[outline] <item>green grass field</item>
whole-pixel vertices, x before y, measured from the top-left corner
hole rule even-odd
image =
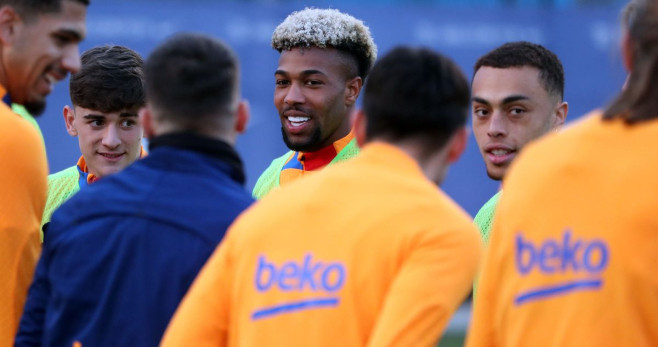
[[[464,344],[465,340],[465,336],[462,334],[447,334],[445,335],[444,335],[438,346],[441,347],[462,347]]]

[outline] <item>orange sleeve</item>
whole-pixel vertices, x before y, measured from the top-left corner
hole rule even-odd
[[[5,346],[13,345],[14,338],[41,248],[39,234],[40,222],[46,200],[48,167],[43,142],[35,129],[25,120],[3,108],[0,112],[0,162],[3,166],[0,170],[0,231],[2,239],[0,246],[0,345]]]
[[[476,273],[482,247],[480,238],[475,227],[469,223],[465,223],[464,228],[447,232],[426,234],[410,251],[391,285],[369,342],[367,346],[435,346],[452,315],[470,291]]]
[[[227,346],[229,297],[230,271],[229,247],[225,238],[202,269],[179,306],[166,331],[161,342],[161,346],[195,346],[199,347],[208,346]]]
[[[465,346],[470,347],[481,346],[495,346],[494,342],[493,325],[493,309],[494,299],[492,295],[492,286],[496,284],[492,282],[492,276],[498,276],[495,269],[491,266],[493,263],[488,255],[489,252],[487,250],[483,266],[483,271],[480,277],[478,287],[477,294],[474,298],[474,304],[472,324],[468,332],[467,338]],[[493,242],[489,245],[496,247]]]

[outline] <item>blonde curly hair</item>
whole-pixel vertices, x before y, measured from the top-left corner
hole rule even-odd
[[[297,47],[310,47],[315,46],[321,48],[332,47],[349,54],[356,59],[358,66],[358,75],[364,80],[376,60],[377,48],[373,40],[368,27],[360,20],[334,9],[327,9],[305,8],[304,10],[293,12],[274,30],[271,43],[272,47],[280,52]]]

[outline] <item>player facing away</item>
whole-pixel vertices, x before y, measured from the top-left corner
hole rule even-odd
[[[331,164],[351,158],[358,154],[358,148],[351,129],[350,117],[369,71],[376,58],[377,50],[368,28],[362,21],[333,9],[306,9],[290,14],[275,30],[272,37],[272,47],[281,53],[275,75],[274,103],[279,114],[283,139],[290,151],[278,158],[261,174],[253,190],[254,198],[261,198],[271,190]]]
[[[630,75],[627,86],[613,102],[602,111],[595,111],[571,127],[527,146],[507,176],[475,304],[473,325],[468,337],[467,346],[658,346],[658,277],[655,272],[658,261],[658,233],[656,229],[656,207],[658,203],[658,164],[655,150],[658,143],[658,1],[638,1],[636,18],[623,38],[622,56]]]
[[[450,317],[469,292],[481,252],[481,240],[468,215],[437,187],[451,163],[458,159],[466,144],[466,125],[469,100],[468,81],[451,60],[428,49],[399,47],[393,50],[375,64],[364,90],[364,109],[357,113],[354,125],[355,136],[363,150],[359,156],[292,183],[268,195],[241,216],[230,229],[225,240],[207,263],[174,316],[163,341],[163,346],[435,346]]]
[[[488,177],[499,181],[503,180],[510,165],[526,144],[551,131],[559,128],[565,121],[568,109],[567,103],[563,101],[564,87],[564,74],[562,65],[557,55],[540,45],[521,41],[507,43],[480,57],[475,65],[472,83],[472,122],[473,132],[485,164]],[[492,221],[501,192],[499,190],[479,211],[474,220],[480,229],[484,240],[488,240]]]
[[[139,112],[145,134],[149,139],[149,155],[117,173],[110,175],[78,192],[53,214],[17,335],[15,346],[157,346],[173,313],[198,272],[219,243],[230,224],[253,200],[244,186],[245,178],[241,159],[233,147],[239,133],[244,130],[248,119],[248,106],[240,98],[238,59],[227,45],[205,35],[180,33],[162,42],[150,55],[144,65],[147,105]]]
[[[75,165],[48,176],[48,197],[42,221],[42,226],[48,223],[54,210],[81,189],[103,177],[118,172],[145,154],[141,145],[143,130],[138,121],[138,110],[145,105],[143,62],[138,53],[124,46],[112,45],[93,47],[81,54],[81,70],[71,75],[69,88],[72,106],[66,105],[63,109],[63,116],[67,132],[78,139],[79,146],[82,154]]]

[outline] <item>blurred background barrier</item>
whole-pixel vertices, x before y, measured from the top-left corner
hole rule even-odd
[[[249,190],[272,159],[282,154],[286,149],[281,137],[278,115],[273,103],[274,76],[279,54],[269,47],[272,30],[291,12],[308,6],[337,8],[363,20],[370,28],[381,55],[399,44],[428,46],[454,58],[470,79],[472,67],[479,56],[507,41],[526,40],[544,45],[556,53],[564,64],[566,80],[565,98],[569,103],[568,123],[595,108],[605,105],[621,87],[625,77],[618,52],[619,28],[619,12],[624,3],[619,1],[551,0],[514,0],[374,1],[245,1],[221,2],[205,0],[168,1],[142,0],[97,0],[90,6],[88,16],[88,36],[81,46],[81,50],[108,43],[126,45],[136,50],[146,58],[155,45],[170,34],[181,31],[191,31],[209,34],[224,40],[236,50],[242,65],[242,94],[251,103],[252,118],[248,131],[238,141],[238,149],[245,161]],[[465,155],[450,171],[443,188],[472,215],[498,188],[499,183],[489,180],[472,134]],[[68,100],[68,80],[57,85],[44,114],[38,120],[45,137],[51,173],[75,164],[80,154],[76,140],[66,133],[61,111]]]

